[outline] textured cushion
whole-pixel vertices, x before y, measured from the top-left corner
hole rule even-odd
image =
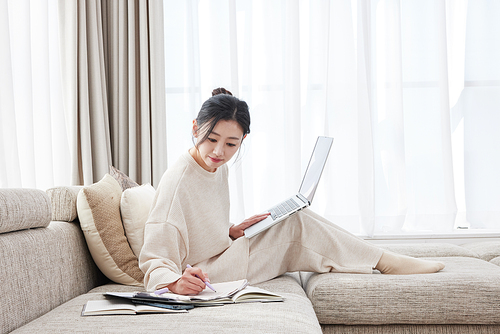
[[[343,324],[347,325],[368,324],[374,325],[385,324],[500,324],[500,267],[479,259],[467,257],[448,257],[446,258],[431,258],[444,262],[446,266],[442,271],[434,274],[410,275],[355,274],[332,273],[312,275],[307,284],[306,291],[312,303],[321,324]]]
[[[52,221],[64,221],[68,222],[73,221],[77,218],[77,212],[76,203],[78,194],[82,187],[78,186],[74,186],[70,187],[57,187],[51,188],[46,191],[50,199],[52,208]]]
[[[139,186],[139,184],[138,184],[127,175],[119,170],[113,166],[110,166],[110,175],[114,177],[117,180],[121,187],[123,191],[130,188]]]
[[[131,285],[142,286],[143,279],[144,275],[138,266],[138,261],[128,243],[122,223],[120,213],[120,203],[122,191],[118,182],[111,175],[107,174],[100,181],[90,186],[85,187],[80,191],[77,201],[77,207],[80,224],[83,231],[91,254],[99,269],[111,280],[118,283]]]
[[[78,297],[48,313],[13,333],[73,333],[77,332],[94,333],[200,333],[262,333],[307,334],[322,333],[313,309],[303,290],[293,278],[287,276],[283,276],[257,286],[282,294],[285,298],[285,302],[267,303],[246,303],[213,307],[200,307],[181,314],[157,314],[134,316],[106,316],[84,317],[80,316],[84,304],[89,300],[102,299],[102,292],[121,290],[134,290],[130,287],[126,288],[107,285],[94,290],[87,294]]]
[[[490,261],[490,262],[496,265],[500,266],[500,256],[495,258],[491,260]]]
[[[489,261],[496,257],[500,256],[500,241],[481,241],[479,242],[475,242],[462,245],[464,248],[472,251],[476,253],[482,260]]]
[[[396,253],[418,258],[423,257],[451,257],[455,256],[464,257],[473,257],[478,258],[477,253],[468,249],[453,244],[445,243],[417,243],[413,244],[403,244],[381,245],[379,246],[382,248]]]
[[[0,333],[7,333],[39,317],[65,302],[77,296],[86,292],[105,281],[105,277],[99,271],[90,255],[80,227],[76,224],[52,221],[48,227],[29,230],[24,230],[0,235],[0,274],[2,285],[1,289],[2,293],[0,308]]]
[[[155,189],[149,184],[139,186],[127,189],[122,193],[120,208],[125,233],[131,248],[138,258],[144,242],[144,227],[148,217],[150,208],[155,194]]]
[[[400,333],[409,334],[487,334],[500,333],[500,325],[381,325],[377,326],[367,325],[359,325],[355,326],[343,325],[322,325],[323,334],[402,334]]]
[[[40,227],[44,227],[48,226],[51,220],[51,207],[50,200],[47,194],[43,191],[35,189],[12,189],[6,188],[0,190],[0,233]]]

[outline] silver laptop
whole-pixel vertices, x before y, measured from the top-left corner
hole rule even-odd
[[[316,190],[330,151],[331,146],[333,142],[333,138],[320,136],[317,140],[305,173],[298,193],[290,198],[268,210],[271,214],[265,219],[247,228],[244,232],[246,237],[250,238],[267,229],[287,218],[291,215],[311,205]]]

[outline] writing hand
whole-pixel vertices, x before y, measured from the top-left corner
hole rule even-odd
[[[259,214],[253,216],[245,220],[241,223],[237,225],[233,225],[229,230],[229,234],[232,239],[236,239],[243,236],[244,234],[244,230],[249,227],[267,218],[270,214],[268,211],[267,213]]]
[[[177,294],[186,295],[194,295],[198,294],[205,289],[206,285],[203,280],[209,281],[207,274],[203,272],[200,268],[193,267],[191,268],[186,268],[183,274],[180,279],[172,283],[167,286],[170,291]],[[200,277],[196,277],[197,274]]]

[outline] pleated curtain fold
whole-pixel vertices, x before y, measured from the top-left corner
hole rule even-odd
[[[166,154],[164,65],[162,1],[113,1],[99,0],[73,1],[61,0],[59,3],[62,57],[64,101],[70,135],[70,150],[72,154],[72,183],[86,185],[100,180],[112,165],[124,172],[137,182],[157,184],[167,165]]]

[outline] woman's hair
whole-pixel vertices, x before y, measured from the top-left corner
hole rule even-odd
[[[250,117],[247,103],[233,96],[231,92],[223,88],[217,88],[212,91],[212,97],[204,102],[197,116],[196,120],[199,130],[206,129],[204,136],[198,140],[196,147],[206,140],[218,122],[222,120],[228,121],[232,120],[237,122],[243,131],[243,136],[247,135],[250,131]]]

